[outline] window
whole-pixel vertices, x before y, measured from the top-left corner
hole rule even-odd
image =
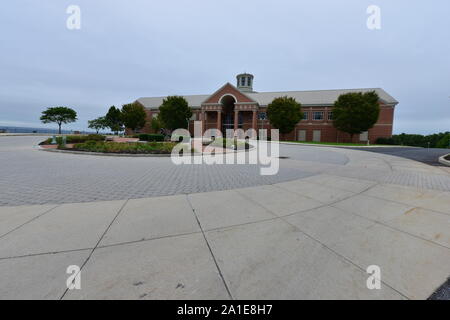
[[[245,86],[245,82],[246,78],[244,77],[242,77],[241,80],[241,86]]]
[[[328,113],[328,120],[331,121],[333,120],[333,113],[334,112],[330,111]]]
[[[267,120],[267,113],[265,112],[259,112],[258,115],[258,120]]]
[[[305,111],[304,113],[303,111],[303,116],[302,120],[308,120],[308,118],[309,112]]]
[[[324,112],[322,111],[315,111],[314,113],[313,111],[313,116],[312,120],[323,120],[324,118]]]
[[[251,86],[251,77],[248,77],[247,81],[247,85],[250,86]]]

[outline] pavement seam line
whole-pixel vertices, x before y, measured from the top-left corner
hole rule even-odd
[[[258,205],[266,210],[267,210],[277,217],[278,218],[273,220],[280,220],[288,224],[306,236],[332,252],[337,256],[358,268],[358,269],[364,273],[366,272],[363,268],[346,257],[340,254],[334,250],[327,246],[327,245],[316,239],[295,225],[291,224],[289,221],[285,220],[286,217],[300,213],[302,212],[299,212],[283,216],[278,216],[271,210],[262,205],[250,198],[246,197],[244,198],[246,198],[250,201]],[[382,283],[402,296],[409,300],[409,298],[405,295],[393,287],[381,280]],[[312,209],[304,210],[304,212],[314,210],[318,208],[314,208]],[[320,206],[320,208],[325,207],[331,205],[322,205],[324,206]],[[372,186],[367,189],[374,187]]]
[[[108,248],[112,247],[125,245],[138,243],[145,242],[149,242],[151,241],[164,239],[171,238],[181,237],[190,235],[199,234],[202,232],[200,231],[194,231],[196,232],[191,232],[176,234],[174,234],[162,236],[150,238],[144,238],[139,240],[129,241],[114,243],[106,245],[99,246],[97,247],[98,249],[103,248]]]
[[[219,265],[213,252],[208,240],[197,215],[195,209],[192,204],[189,198],[189,194],[186,194],[186,199],[192,211],[200,229],[207,246],[215,264],[220,277],[221,277],[222,281],[230,299],[234,300],[230,290],[221,270]]]
[[[341,254],[336,251],[309,234],[301,229],[297,226],[287,221],[283,218],[279,218],[283,221],[296,229],[306,236],[314,241],[315,241],[333,253],[337,256],[351,264],[357,268],[365,274],[366,270],[345,256]],[[383,284],[408,300],[410,300],[410,298],[384,281],[385,280],[380,280]]]
[[[5,260],[14,259],[18,259],[32,257],[47,255],[51,255],[68,253],[82,251],[92,250],[92,248],[81,248],[77,249],[73,249],[57,251],[45,252],[38,253],[34,253],[16,256],[2,257],[0,257],[0,261]]]
[[[448,249],[450,249],[450,247],[448,247],[442,244],[436,242],[432,240],[421,237],[417,235],[404,230],[399,229],[393,226],[388,225],[387,222],[388,222],[395,219],[395,218],[385,222],[372,219],[368,218],[364,216],[353,212],[349,212],[338,207],[337,207],[334,204],[329,206],[332,207],[343,212],[345,214],[353,215],[380,225],[392,230],[406,234],[413,237],[439,246]],[[416,209],[419,207],[416,207],[412,209]]]
[[[29,223],[30,223],[35,220],[52,211],[58,207],[62,205],[60,204],[58,204],[53,207],[42,213],[36,216],[20,225],[16,227],[2,235],[0,235],[0,239],[19,229]]]
[[[90,253],[80,268],[79,272],[76,274],[81,273],[81,272],[84,267],[90,259],[96,249],[97,248],[104,237],[109,230],[112,225],[123,210],[127,203],[128,203],[129,199],[127,199],[122,205],[115,216],[114,217],[103,233],[93,249],[92,249]],[[60,298],[60,300],[62,300],[68,292],[69,288],[67,287],[64,292]]]
[[[447,212],[440,211],[433,209],[424,207],[419,205],[419,206],[414,205],[414,204],[403,202],[402,202],[395,200],[388,199],[373,195],[367,194],[361,194],[361,195],[372,198],[380,200],[383,200],[387,202],[392,202],[398,204],[407,206],[412,207],[417,207],[415,208],[431,211],[442,215],[449,216],[450,214],[450,213],[445,213]],[[430,189],[426,189],[424,190],[428,190]]]

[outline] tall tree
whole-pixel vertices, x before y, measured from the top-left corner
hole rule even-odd
[[[333,107],[333,124],[337,129],[350,134],[352,141],[354,135],[367,131],[374,126],[378,119],[380,111],[379,101],[379,97],[375,91],[371,91],[366,93],[358,92],[348,93],[340,95]]]
[[[77,115],[76,111],[72,109],[67,107],[60,106],[58,107],[51,107],[42,112],[40,119],[43,123],[58,123],[58,133],[61,134],[61,128],[62,124],[71,123],[77,121]]]
[[[162,128],[162,124],[160,120],[159,119],[159,115],[156,117],[152,117],[151,122],[151,127],[155,133],[159,133],[161,128]]]
[[[106,115],[105,118],[107,126],[108,127],[116,134],[119,132],[124,130],[124,128],[121,110],[120,109],[115,107],[116,106],[111,106]]]
[[[286,134],[292,132],[298,122],[302,119],[303,115],[301,108],[301,104],[294,99],[295,98],[285,96],[276,98],[268,105],[267,112],[267,116],[272,126],[280,131],[282,138]]]
[[[173,130],[181,128],[187,129],[188,127],[189,120],[192,116],[192,112],[185,98],[180,96],[169,96],[163,100],[163,102],[159,109],[159,119],[162,123],[165,129]]]
[[[123,105],[122,108],[122,119],[125,127],[135,131],[144,127],[146,123],[146,119],[147,115],[144,108],[138,101],[132,103]]]
[[[100,130],[104,129],[108,127],[105,117],[101,117],[91,120],[88,121],[88,128],[96,130],[97,135],[98,134]]]

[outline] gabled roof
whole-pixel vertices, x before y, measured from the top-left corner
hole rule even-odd
[[[248,93],[248,95],[258,102],[261,105],[267,105],[272,102],[274,98],[285,96],[292,97],[294,98],[303,105],[333,105],[340,95],[343,94],[353,92],[366,92],[375,91],[379,95],[381,102],[388,104],[398,104],[398,102],[384,90],[380,88],[364,88],[362,89],[349,89],[327,90],[298,91],[272,92]]]
[[[150,109],[158,108],[162,105],[163,99],[167,98],[165,97],[142,97],[144,98],[139,98],[137,101],[141,103],[145,108],[152,108]],[[207,99],[210,95],[186,95],[188,96],[183,96],[187,101],[189,106],[194,108],[196,107],[200,108],[203,101]]]
[[[349,89],[327,90],[299,91],[264,92],[252,93],[245,93],[245,95],[254,100],[261,106],[265,106],[272,102],[273,99],[278,97],[285,96],[293,97],[304,106],[329,105],[333,105],[339,96],[339,95],[351,92],[364,92],[375,91],[379,96],[381,101],[386,104],[393,105],[399,104],[397,100],[396,100],[381,88],[365,88],[361,89]],[[190,107],[196,108],[200,108],[203,102],[207,100],[212,95],[188,95],[183,97],[187,100]],[[164,97],[144,97],[137,100],[147,108],[156,109],[162,104]]]
[[[219,103],[222,96],[227,95],[233,95],[237,100],[237,102],[251,102],[255,103],[256,101],[245,93],[241,91],[236,87],[229,83],[227,83],[224,85],[219,89],[207,98],[203,103]]]

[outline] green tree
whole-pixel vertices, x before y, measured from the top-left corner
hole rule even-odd
[[[180,96],[169,96],[163,100],[163,102],[159,109],[160,111],[158,117],[165,129],[174,130],[180,128],[188,128],[189,119],[191,118],[192,114],[191,108],[189,107],[187,102],[185,98]]]
[[[144,108],[138,101],[132,103],[123,105],[121,111],[122,115],[122,119],[125,127],[130,129],[134,131],[141,129],[146,125],[146,119],[147,115]]]
[[[436,148],[450,148],[450,132],[446,132],[442,138],[436,143]]]
[[[97,135],[98,134],[100,130],[104,129],[108,127],[105,117],[101,117],[91,120],[88,121],[88,128],[96,130]]]
[[[116,135],[119,132],[124,130],[124,128],[121,110],[115,107],[116,106],[111,106],[107,113],[105,117],[107,127],[109,127]]]
[[[42,112],[40,119],[43,123],[58,123],[58,131],[61,135],[61,128],[62,124],[71,123],[77,121],[77,115],[76,111],[72,109],[67,107],[60,106],[58,107],[51,107],[46,110]]]
[[[301,110],[301,104],[297,102],[294,98],[285,96],[276,98],[268,105],[267,112],[267,116],[270,122],[271,126],[279,130],[282,136],[286,134],[291,132],[302,118],[303,114]]]
[[[151,127],[155,133],[159,133],[160,129],[162,128],[162,124],[160,120],[159,121],[159,116],[155,117],[154,116],[151,120]]]
[[[365,93],[359,92],[343,94],[339,96],[333,107],[333,124],[337,129],[350,134],[352,140],[354,134],[358,134],[370,130],[378,120],[380,111],[379,102],[379,97],[375,91]]]

